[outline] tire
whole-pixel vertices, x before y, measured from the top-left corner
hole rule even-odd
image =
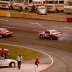
[[[57,9],[54,11],[57,13],[59,13],[59,10]]]
[[[3,39],[4,38],[8,37],[6,35],[2,35]]]
[[[38,37],[42,39],[43,37],[43,35],[41,35]]]
[[[3,36],[1,35],[0,35],[1,38]]]
[[[57,40],[59,38],[55,37],[50,37],[50,40]]]
[[[50,40],[53,40],[53,37],[50,37]]]
[[[58,40],[58,37],[56,37],[55,40]]]
[[[21,7],[19,7],[19,12],[23,11],[23,8]]]
[[[14,7],[10,6],[9,10],[13,10],[13,8]]]
[[[11,67],[15,67],[15,62],[12,62],[8,65]]]

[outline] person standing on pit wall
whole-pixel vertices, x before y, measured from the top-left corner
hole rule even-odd
[[[38,70],[38,66],[40,62],[39,63],[39,59],[40,58],[36,57],[35,64],[35,72],[40,72]]]
[[[20,54],[17,56],[18,68],[20,70],[23,59],[22,55]]]

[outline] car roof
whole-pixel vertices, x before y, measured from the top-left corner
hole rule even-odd
[[[57,30],[45,30],[47,31],[51,31],[49,32],[55,31],[59,31]]]

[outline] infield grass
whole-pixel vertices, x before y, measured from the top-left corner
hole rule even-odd
[[[42,53],[29,49],[21,47],[8,45],[2,44],[0,44],[0,48],[9,49],[9,53],[8,58],[15,59],[16,59],[16,57],[19,53],[23,56],[24,60],[30,60],[36,58],[34,57],[39,57],[43,54]]]

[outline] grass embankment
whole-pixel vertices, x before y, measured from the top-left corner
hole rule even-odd
[[[30,60],[36,57],[39,57],[43,54],[36,51],[31,50],[29,49],[16,46],[7,45],[3,44],[0,44],[0,48],[2,48],[9,49],[9,53],[8,58],[16,59],[16,57],[19,53],[23,56],[24,60]]]

